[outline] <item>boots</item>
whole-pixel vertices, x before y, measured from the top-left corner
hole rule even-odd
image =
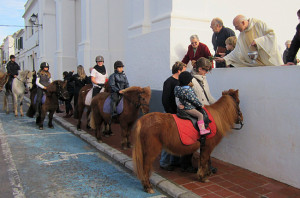
[[[200,131],[200,135],[206,135],[210,133],[210,130],[205,129],[204,122],[203,120],[199,120],[201,121],[197,121],[198,126]]]

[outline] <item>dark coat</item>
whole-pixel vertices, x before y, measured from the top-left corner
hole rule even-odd
[[[20,66],[15,62],[10,61],[7,63],[6,70],[7,68],[7,73],[11,75],[11,76],[18,75],[18,71],[20,70]]]
[[[173,77],[171,76],[165,81],[163,85],[162,102],[164,109],[166,113],[176,114],[177,112],[177,107],[175,99],[174,90],[175,87],[179,85],[179,81]]]
[[[199,58],[203,57],[208,58],[211,56],[212,56],[210,52],[208,47],[204,44],[203,43],[199,43],[199,45],[194,56],[194,53],[192,45],[189,45],[188,50],[188,51],[182,60],[183,63],[187,64],[190,60],[195,60],[196,62]]]
[[[129,87],[129,84],[126,76],[124,72],[120,73],[118,73],[115,69],[115,72],[114,73],[110,75],[109,80],[109,84],[111,88],[111,92],[113,93],[115,93],[113,92],[118,93],[120,90],[125,89]]]
[[[220,31],[219,33],[213,33],[212,40],[212,42],[215,52],[217,51],[217,47],[221,47],[226,49],[225,39],[226,41],[226,39],[231,36],[235,36],[235,32],[229,28],[223,27]]]
[[[296,28],[296,33],[293,39],[290,47],[289,50],[287,57],[287,62],[293,62],[300,47],[300,23],[299,23]]]
[[[74,92],[74,83],[71,79],[73,74],[74,73],[70,72],[68,74],[64,76],[64,81],[67,81],[67,91],[71,94],[75,93]]]
[[[87,75],[84,79],[80,80],[82,79],[79,79],[79,75],[77,74],[75,74],[71,76],[70,81],[73,82],[74,82],[74,93],[77,94],[78,94],[81,88],[87,84],[88,84],[87,81],[88,83],[88,79]]]

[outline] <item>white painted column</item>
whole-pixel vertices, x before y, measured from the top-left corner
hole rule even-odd
[[[69,71],[76,70],[77,65],[77,61],[75,47],[76,41],[75,34],[75,0],[56,0],[56,29],[57,29],[56,33],[57,39],[55,56],[57,69],[56,74],[57,77],[61,77],[64,70],[65,71]]]
[[[78,60],[78,64],[80,64],[84,66],[87,74],[88,74],[87,69],[91,66],[90,49],[90,28],[91,24],[90,16],[91,4],[91,0],[81,0],[81,41],[78,45],[78,50],[77,54]]]

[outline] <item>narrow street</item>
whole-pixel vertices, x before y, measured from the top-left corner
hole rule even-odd
[[[54,122],[54,129],[49,129],[46,123],[43,131],[39,130],[35,124],[35,119],[26,117],[15,117],[12,112],[7,115],[1,108],[0,113],[0,175],[1,183],[0,192],[0,197],[153,197],[157,198],[166,196],[161,194],[156,188],[156,194],[150,195],[144,192],[139,180],[132,174],[128,172],[99,151],[78,137],[63,128]],[[0,94],[1,101],[0,105],[3,106],[3,93]],[[27,111],[27,105],[24,106]]]

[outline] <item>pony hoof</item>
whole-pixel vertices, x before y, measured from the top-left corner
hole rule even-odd
[[[49,126],[50,129],[54,129],[54,126]]]
[[[81,129],[79,128],[77,128],[77,131],[81,131]]]
[[[102,143],[104,141],[100,140],[96,140],[99,142],[97,143]]]
[[[127,148],[132,148],[132,147],[131,143],[128,143],[127,146]]]
[[[122,150],[127,150],[127,146],[123,145],[122,146]]]
[[[39,127],[39,130],[43,130],[43,127]]]
[[[18,117],[18,115],[15,115],[15,117]]]
[[[146,188],[145,191],[146,192],[150,194],[154,194],[156,192],[151,188]]]

